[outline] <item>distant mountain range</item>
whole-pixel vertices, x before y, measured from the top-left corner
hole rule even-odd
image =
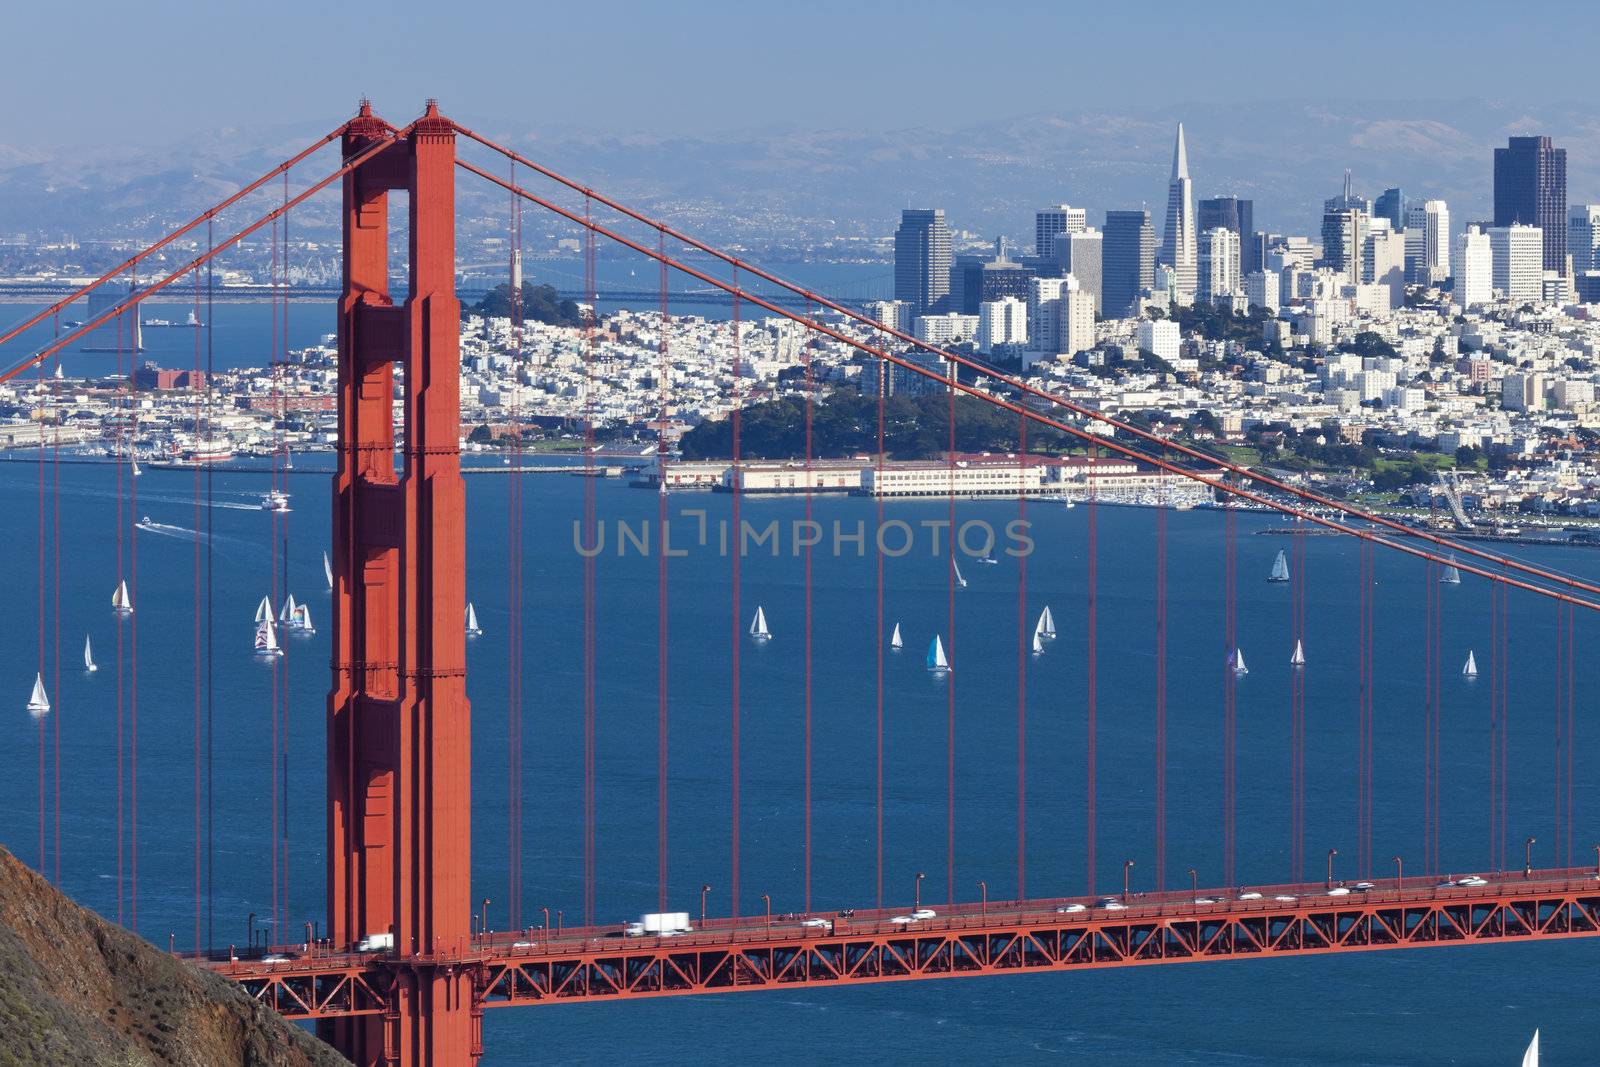
[[[1057,110],[958,128],[924,127],[878,131],[778,128],[695,136],[581,131],[570,127],[462,116],[464,121],[557,169],[714,240],[753,249],[801,249],[834,237],[881,238],[892,231],[903,206],[943,206],[954,228],[1029,242],[1034,209],[1058,201],[1087,206],[1094,222],[1105,208],[1148,206],[1160,230],[1175,123],[1184,120],[1196,196],[1231,194],[1254,198],[1257,227],[1314,235],[1323,199],[1340,191],[1344,167],[1352,168],[1357,190],[1370,196],[1397,184],[1410,196],[1448,199],[1455,225],[1488,216],[1491,199],[1491,151],[1511,133],[1547,132],[1569,152],[1569,198],[1576,203],[1600,198],[1600,108],[1578,104],[1535,105],[1473,100],[1189,104],[1180,109],[1108,111]],[[0,145],[0,235],[152,236],[276,163],[317,135],[311,124],[288,127],[222,130],[182,143],[89,151]],[[463,236],[504,234],[505,194],[462,184]],[[336,201],[330,196],[294,212],[296,236],[336,237]],[[524,225],[530,236],[557,231],[529,214]],[[332,154],[318,159],[322,174],[333,167]],[[297,189],[314,174],[309,165],[293,185]]]

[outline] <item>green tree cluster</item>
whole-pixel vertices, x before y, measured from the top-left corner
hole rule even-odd
[[[521,312],[523,321],[574,327],[582,325],[582,314],[578,303],[568,299],[561,299],[558,292],[551,286],[524,282],[521,291]],[[495,287],[470,309],[474,313],[487,317],[511,317],[512,287],[507,283]]]

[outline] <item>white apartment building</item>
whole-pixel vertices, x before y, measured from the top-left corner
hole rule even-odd
[[[1136,330],[1136,343],[1139,350],[1147,351],[1171,365],[1181,356],[1181,332],[1178,323],[1170,319],[1139,320]]]
[[[1058,352],[1069,357],[1093,347],[1096,339],[1095,326],[1096,298],[1073,277],[1069,275],[1066,281],[1070,283],[1064,290],[1061,298],[1062,308],[1058,321],[1060,332],[1057,346]]]
[[[1430,200],[1410,205],[1406,216],[1405,243],[1405,268],[1407,279],[1413,283],[1429,285],[1439,282],[1450,275],[1449,214],[1447,203],[1442,200]]]
[[[1007,296],[997,300],[985,302],[980,305],[978,333],[978,346],[983,353],[992,353],[996,348],[1006,345],[1025,345],[1028,340],[1028,303],[1018,298]]]
[[[979,327],[979,316],[950,313],[933,315],[923,315],[916,318],[915,336],[920,340],[933,345],[947,345],[976,339]]]
[[[1224,296],[1241,292],[1239,272],[1240,257],[1239,236],[1225,227],[1216,227],[1201,234],[1199,239],[1196,299],[1204,303],[1213,302]]]
[[[1540,302],[1543,297],[1543,230],[1538,227],[1519,224],[1503,227],[1492,227],[1488,232],[1491,251],[1493,287],[1504,299],[1516,302]]]
[[[1543,376],[1536,373],[1506,375],[1501,381],[1501,399],[1503,408],[1526,413],[1543,410]]]
[[[1476,226],[1469,226],[1457,239],[1453,266],[1454,284],[1454,302],[1464,308],[1486,303],[1492,300],[1494,286],[1493,259],[1489,236]]]
[[[1281,305],[1282,279],[1278,273],[1267,271],[1253,271],[1244,277],[1244,292],[1250,307],[1260,307],[1276,313]]]
[[[1404,305],[1406,242],[1405,234],[1377,226],[1369,230],[1364,240],[1362,274],[1363,283],[1385,286],[1388,294],[1387,311]]]
[[[863,312],[869,318],[888,328],[908,333],[912,327],[911,305],[907,302],[896,300],[882,300],[868,302]]]

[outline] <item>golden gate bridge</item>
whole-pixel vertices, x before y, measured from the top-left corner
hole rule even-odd
[[[199,661],[210,614],[195,603],[194,962],[232,979],[286,1017],[315,1021],[319,1033],[358,1064],[466,1064],[482,1053],[482,1011],[496,1007],[1594,936],[1600,933],[1600,868],[1574,862],[1575,615],[1600,606],[1600,585],[1382,516],[1198,450],[865,318],[850,306],[794,284],[616,201],[445,117],[431,100],[421,118],[396,128],[363,103],[358,115],[209,210],[0,335],[0,345],[49,323],[54,337],[0,375],[0,382],[38,371],[87,332],[119,321],[136,303],[132,296],[65,331],[60,314],[97,286],[126,279],[140,299],[192,290],[197,305],[213,291],[216,257],[263,228],[286,247],[292,209],[337,184],[342,196],[344,277],[338,296],[338,433],[332,528],[332,682],[327,698],[326,929],[287,939],[287,859],[273,802],[274,943],[242,952],[202,934],[202,887],[212,858],[202,822]],[[957,891],[954,683],[946,687],[944,891],[925,894],[919,872],[911,909],[890,907],[884,882],[883,549],[877,552],[875,711],[875,896],[857,908],[817,911],[812,900],[812,566],[807,548],[801,909],[748,913],[742,903],[739,663],[744,635],[739,552],[730,557],[727,656],[730,671],[728,885],[702,887],[690,930],[629,931],[596,915],[596,561],[583,559],[583,916],[524,915],[521,827],[526,794],[519,758],[508,760],[509,929],[495,931],[471,884],[471,716],[465,690],[466,514],[461,465],[455,186],[460,172],[506,193],[516,234],[527,203],[582,231],[587,302],[594,304],[597,242],[608,241],[659,264],[661,318],[670,316],[669,271],[722,295],[734,308],[727,357],[738,381],[740,311],[752,308],[938,385],[950,399],[948,464],[957,464],[955,402],[963,395],[1016,416],[1020,447],[1034,426],[1084,442],[1092,456],[1120,456],[1202,485],[1220,500],[1267,509],[1295,520],[1288,638],[1305,634],[1304,537],[1311,528],[1350,539],[1361,551],[1354,784],[1354,880],[1335,876],[1336,849],[1306,872],[1304,674],[1294,671],[1286,703],[1292,850],[1281,884],[1239,886],[1235,869],[1238,760],[1237,663],[1222,663],[1221,887],[1166,885],[1167,641],[1166,508],[1156,508],[1155,669],[1150,694],[1154,798],[1155,889],[1134,894],[1126,861],[1120,892],[1096,885],[1096,616],[1100,599],[1092,499],[1084,603],[1087,632],[1083,793],[1085,893],[1030,897],[1025,890],[1026,568],[1018,578],[1016,868],[1011,894]],[[1425,571],[1421,850],[1412,872],[1373,855],[1373,556],[1406,556]],[[1480,876],[1447,876],[1440,853],[1441,582],[1445,567],[1490,585],[1488,865]],[[1534,866],[1531,837],[1518,858],[1508,819],[1509,596],[1552,604],[1557,624],[1551,788],[1554,866]],[[668,909],[668,630],[666,553],[658,555],[657,906]],[[507,576],[512,600],[506,745],[521,753],[523,683],[519,628],[540,609],[522,602],[523,559],[514,547]],[[118,778],[118,920],[137,925],[137,777],[130,778],[126,821]],[[47,427],[41,418],[39,502],[40,676],[60,677],[59,632],[53,672],[45,654],[46,516],[60,483],[46,479]],[[1225,507],[1224,648],[1236,649],[1235,510]],[[279,205],[228,235],[214,229],[224,211],[281,182]],[[392,293],[390,198],[405,198],[408,290]],[[341,164],[291,195],[289,172],[337,142]],[[47,866],[46,730],[39,733],[39,859]],[[955,648],[956,546],[946,542],[947,636]],[[173,268],[150,266],[205,229],[205,249]],[[595,484],[584,485],[585,543],[595,543]],[[500,172],[457,153],[464,141],[496,158]],[[60,876],[59,765],[55,773],[55,878]],[[131,761],[137,761],[137,698],[129,694]],[[274,761],[287,749],[286,725],[273,720]],[[582,328],[591,365],[598,331],[592,313]],[[881,389],[876,468],[886,463]],[[735,473],[741,460],[738,405],[732,414]],[[815,459],[808,390],[805,465]],[[672,403],[665,373],[657,379],[663,414]],[[737,529],[741,494],[736,472],[730,509]],[[54,557],[59,598],[59,502]]]

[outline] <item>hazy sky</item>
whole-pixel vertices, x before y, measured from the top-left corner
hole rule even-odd
[[[654,3],[485,0],[351,4],[333,0],[278,0],[270,4],[152,0],[64,4],[12,1],[1,16],[8,45],[0,78],[9,105],[0,143],[17,145],[172,139],[212,127],[336,121],[365,93],[393,120],[413,114],[430,94],[463,123],[486,118],[587,125],[605,133],[638,130],[706,132],[779,123],[862,129],[970,122],[1031,112],[1294,98],[1587,100],[1593,96],[1599,39],[1594,5],[1554,0],[1536,4],[1469,0],[1422,4],[1349,0],[1328,4],[1212,0],[1193,2],[926,0],[690,0]]]

